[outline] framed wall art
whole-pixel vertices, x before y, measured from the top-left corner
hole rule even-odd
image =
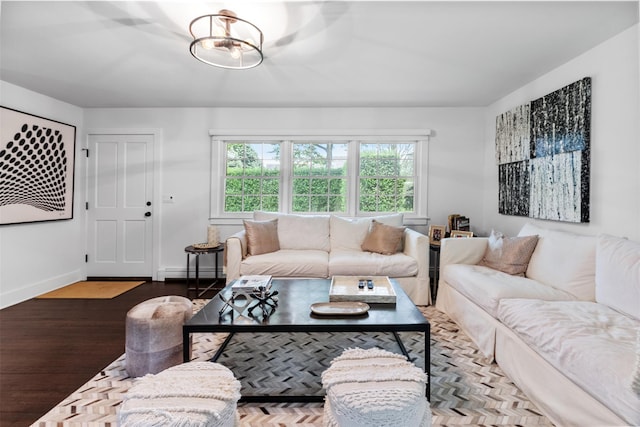
[[[71,125],[0,106],[0,224],[11,224],[69,219],[73,218],[74,169],[76,127]]]
[[[591,79],[586,77],[551,93],[499,115],[496,119],[496,162],[498,166],[499,192],[499,214],[525,216],[541,219],[584,223],[589,222],[590,176],[590,127],[591,105]]]

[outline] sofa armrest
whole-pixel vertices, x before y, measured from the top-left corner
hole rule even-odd
[[[404,237],[404,246],[403,253],[417,260],[418,268],[417,279],[427,279],[429,276],[429,237],[417,231],[407,228],[406,227]]]
[[[227,284],[240,277],[240,267],[242,260],[247,256],[247,246],[246,231],[242,230],[227,238],[225,242],[225,258],[226,262],[225,266],[226,282]]]
[[[446,238],[441,240],[440,255],[440,262],[439,266],[441,271],[447,264],[476,264],[482,259],[487,247],[488,242],[488,238],[484,237],[475,237],[471,238]]]

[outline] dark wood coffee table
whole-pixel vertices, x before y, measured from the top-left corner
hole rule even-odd
[[[408,353],[398,334],[403,331],[415,331],[424,333],[425,357],[425,371],[428,377],[426,394],[430,397],[430,323],[397,283],[391,279],[397,297],[396,304],[369,304],[371,308],[366,315],[333,317],[316,315],[311,312],[310,305],[319,302],[329,302],[330,279],[273,279],[271,288],[278,291],[278,306],[268,318],[262,318],[261,310],[253,310],[257,317],[249,319],[246,313],[241,317],[227,309],[221,317],[220,312],[224,305],[222,299],[216,296],[189,320],[183,327],[183,357],[185,362],[190,361],[190,337],[192,333],[230,333],[211,361],[215,362],[225,349],[233,334],[242,333],[295,332],[392,332],[402,353],[409,359]],[[316,396],[278,396],[247,396],[243,401],[317,401],[323,399]],[[231,284],[219,292],[226,297],[231,297]]]

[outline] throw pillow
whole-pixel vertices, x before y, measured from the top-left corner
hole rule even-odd
[[[640,321],[640,243],[623,238],[603,234],[597,237],[597,244],[595,266],[595,298],[596,302],[607,305],[615,310],[622,312]]]
[[[272,219],[274,220],[262,221],[243,220],[244,226],[246,231],[247,243],[247,250],[249,255],[256,255],[278,251],[280,248],[278,237],[278,228],[277,230],[278,219]]]
[[[537,244],[538,236],[527,236],[506,238],[500,233],[492,231],[484,256],[478,265],[486,266],[512,275],[518,275],[523,276],[527,269],[528,264]]]
[[[374,252],[386,255],[390,255],[398,252],[398,248],[401,247],[401,243],[404,236],[405,227],[399,227],[387,225],[377,221],[374,218],[370,231],[365,238],[361,246],[363,251]]]

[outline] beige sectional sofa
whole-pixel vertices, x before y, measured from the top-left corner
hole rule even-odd
[[[335,275],[354,275],[387,276],[395,279],[416,305],[427,305],[431,304],[429,272],[429,237],[405,227],[402,240],[397,253],[385,254],[362,250],[362,245],[372,228],[372,220],[394,227],[402,227],[403,215],[399,214],[361,218],[345,218],[332,215],[299,215],[256,211],[254,215],[254,221],[270,221],[277,219],[278,250],[251,256],[245,229],[231,236],[226,241],[226,279],[228,283],[243,275],[268,274],[274,277],[330,278]]]
[[[553,422],[560,426],[591,426],[640,425],[640,390],[632,388],[633,377],[640,385],[640,243],[606,235],[586,236],[540,228],[527,223],[520,232],[519,236],[538,235],[538,240],[523,277],[510,275],[479,264],[489,244],[489,238],[457,239],[443,239],[441,249],[441,272],[436,307],[450,316],[471,338],[486,356],[495,360],[503,370]]]

